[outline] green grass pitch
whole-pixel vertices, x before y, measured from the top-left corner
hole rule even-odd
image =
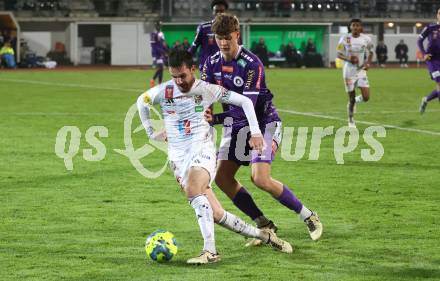
[[[418,114],[419,99],[435,88],[425,69],[372,69],[369,73],[372,100],[359,106],[355,117],[359,121],[388,125],[385,138],[378,138],[384,148],[383,158],[376,162],[364,162],[360,150],[368,147],[361,137],[358,148],[344,157],[345,164],[337,165],[334,155],[334,134],[323,139],[318,161],[308,160],[312,127],[334,126],[335,130],[346,125],[346,99],[340,70],[267,70],[267,79],[285,126],[294,127],[308,127],[309,131],[305,156],[298,162],[283,161],[279,154],[273,165],[273,176],[289,185],[305,205],[319,212],[324,226],[323,238],[317,242],[310,241],[304,225],[297,216],[251,184],[249,167],[242,168],[238,177],[248,188],[263,211],[279,225],[279,235],[296,247],[292,255],[281,254],[267,247],[247,249],[243,237],[216,226],[217,247],[223,259],[221,263],[200,267],[186,266],[185,261],[199,252],[203,244],[194,213],[168,170],[159,179],[146,179],[135,170],[127,158],[113,151],[124,148],[124,116],[150,78],[152,71],[131,70],[73,71],[20,71],[0,73],[0,280],[338,280],[440,280],[440,204],[440,159],[439,154],[440,132],[440,105],[438,101],[431,102],[425,115]],[[146,258],[143,245],[148,234],[160,227],[173,232],[179,244],[178,255],[168,264],[157,264]],[[73,159],[73,171],[67,171],[62,160],[54,154],[57,131],[64,126],[77,126],[82,133],[79,152]],[[107,150],[105,158],[97,163],[83,160],[83,149],[93,148],[85,140],[86,130],[92,126],[108,127],[108,137],[100,138]],[[166,154],[157,150],[141,161],[150,170],[159,169],[165,162]],[[245,218],[217,187],[215,192],[226,209]],[[139,148],[146,142],[145,132],[133,134],[134,147]],[[358,123],[360,134],[370,124]],[[134,126],[140,123],[136,118]]]

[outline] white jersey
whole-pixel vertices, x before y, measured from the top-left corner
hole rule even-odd
[[[252,133],[260,133],[257,120],[250,99],[234,92],[229,91],[218,85],[212,84],[196,79],[190,91],[186,93],[182,93],[172,79],[151,89],[141,95],[143,105],[150,104],[159,104],[161,109],[168,141],[168,156],[171,161],[180,161],[186,157],[198,153],[198,149],[200,149],[209,142],[213,144],[213,129],[204,117],[204,112],[215,102],[229,103],[242,106],[245,112],[253,111],[253,116],[250,116],[249,124]],[[147,134],[151,135],[153,128],[148,124],[144,124]],[[141,108],[140,113],[143,124],[148,117],[143,117],[141,111],[143,109],[138,100],[138,108]],[[247,103],[245,106],[243,100]]]
[[[337,52],[342,54],[348,58],[352,56],[357,56],[359,61],[358,65],[354,65],[349,62],[345,61],[344,67],[352,68],[357,70],[361,69],[365,62],[369,54],[373,48],[372,39],[365,34],[361,33],[358,37],[354,37],[350,34],[343,35],[339,40],[337,48]]]

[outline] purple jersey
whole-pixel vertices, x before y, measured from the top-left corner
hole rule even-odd
[[[273,96],[269,89],[266,87],[264,67],[262,63],[258,57],[248,50],[240,46],[237,56],[233,60],[226,62],[220,52],[208,57],[204,64],[201,75],[201,79],[210,83],[219,84],[227,89],[244,95],[251,99],[255,107],[255,110],[260,126],[276,121],[281,121],[275,107],[272,103]],[[215,115],[216,123],[222,123],[225,117],[233,117],[233,127],[243,127],[248,125],[247,120],[242,108],[233,105],[229,105],[225,112],[220,114]]]
[[[201,23],[197,28],[197,32],[194,40],[191,46],[188,51],[194,55],[196,52],[199,46],[201,46],[201,49],[199,53],[199,69],[201,69],[206,59],[210,56],[214,55],[219,49],[216,43],[214,34],[213,34],[211,29],[212,21]]]
[[[440,60],[440,24],[430,24],[424,28],[418,39],[417,44],[421,52],[424,54],[428,53],[432,55],[432,60]],[[423,42],[427,37],[428,39],[428,45],[426,49],[426,51],[424,47]]]
[[[161,31],[151,32],[150,35],[150,41],[151,45],[152,57],[157,60],[158,59],[162,59],[165,57],[167,49],[166,50],[166,45],[164,35]]]

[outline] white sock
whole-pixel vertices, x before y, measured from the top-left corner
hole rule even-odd
[[[260,231],[260,230],[253,226],[247,223],[238,217],[226,211],[225,210],[223,216],[220,220],[218,224],[230,230],[240,234],[246,237],[257,238],[261,238]]]
[[[356,103],[360,103],[364,101],[363,96],[361,95],[359,95],[355,97],[355,99]]]
[[[213,212],[210,203],[205,195],[201,194],[192,198],[190,201],[191,206],[194,208],[198,221],[199,226],[204,240],[204,246],[203,250],[205,250],[215,254],[217,253],[215,245],[214,230],[214,225]]]
[[[304,204],[301,210],[299,215],[301,220],[303,221],[308,218],[313,214],[311,210],[309,210],[306,206],[305,208]]]

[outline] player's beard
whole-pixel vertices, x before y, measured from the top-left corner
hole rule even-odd
[[[190,83],[184,83],[181,85],[180,86],[178,85],[179,90],[183,93],[186,93],[190,91],[195,81],[195,80],[194,76]]]

